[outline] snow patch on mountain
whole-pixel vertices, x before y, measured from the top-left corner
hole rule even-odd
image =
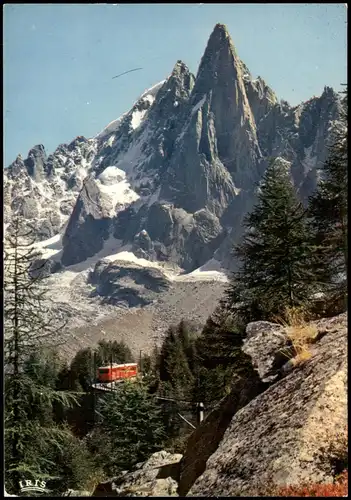
[[[37,250],[41,252],[43,259],[53,259],[62,249],[62,234],[58,234],[50,238],[43,241],[38,242],[34,245]]]
[[[133,112],[132,117],[131,125],[134,131],[135,130],[141,125],[141,124],[144,117],[147,112],[147,110],[138,111],[138,110]],[[153,102],[151,99],[150,97],[151,102]]]
[[[136,264],[140,266],[145,267],[157,268],[162,270],[160,263],[151,261],[141,258],[136,257],[134,253],[130,251],[121,249],[121,251],[115,254],[107,256],[106,259],[112,262],[118,260],[124,261]],[[127,245],[126,247],[123,248],[127,248]]]
[[[191,273],[175,277],[174,281],[182,282],[191,281],[215,281],[228,282],[228,278],[226,274],[221,272],[215,271],[202,271],[196,270]]]
[[[168,279],[175,282],[200,281],[216,281],[227,282],[228,278],[219,261],[212,259],[199,268],[188,274],[184,274],[181,268],[166,262],[150,261],[136,256],[131,250],[132,244],[122,245],[122,241],[111,237],[104,242],[104,246],[102,250],[94,256],[89,258],[82,262],[67,267],[62,271],[58,273],[65,286],[70,286],[73,279],[80,274],[83,280],[86,278],[88,273],[94,269],[94,267],[99,260],[104,260],[110,262],[119,261],[117,260],[128,262],[142,267],[158,269],[163,272]],[[41,254],[41,258],[55,260],[62,249],[62,234],[58,234],[48,240],[36,243],[35,247]]]
[[[178,282],[191,281],[218,281],[227,282],[228,278],[221,265],[217,260],[212,259],[204,265],[190,273],[185,274],[181,273],[181,269],[172,268],[169,264],[152,261],[137,257],[134,253],[129,250],[131,246],[130,245],[126,245],[114,254],[108,255],[103,259],[111,262],[120,260],[136,264],[142,267],[151,268],[156,268],[163,272],[168,279]],[[107,251],[104,247],[104,253]]]
[[[94,139],[102,139],[105,137],[117,132],[125,118],[130,115],[130,111],[124,113],[118,118],[109,123],[101,132],[94,137]],[[150,88],[145,90],[138,99],[133,107],[133,108],[142,101],[148,101],[150,107],[153,103],[159,90],[167,80],[163,80]],[[137,110],[132,113],[132,117],[131,124],[133,130],[137,129],[141,124],[146,114],[147,110],[138,111]],[[116,138],[111,135],[105,145],[108,146],[112,146]]]
[[[115,166],[109,166],[100,174],[96,180],[96,183],[101,193],[102,193],[108,197],[112,205],[110,216],[113,216],[128,205],[139,199],[140,196],[132,189],[130,184],[127,180],[126,173],[122,170]]]
[[[126,173],[128,179],[133,187],[142,185],[140,174],[144,166],[148,161],[148,156],[145,152],[145,146],[149,140],[150,132],[146,127],[138,138],[133,142],[130,145],[127,151],[122,154],[120,158],[117,158],[116,165],[118,168]],[[145,176],[142,178],[145,183],[146,179]],[[147,181],[153,180],[149,177]]]
[[[307,148],[304,148],[305,157],[302,163],[304,167],[306,173],[316,167],[317,161],[317,157],[314,155],[312,155],[312,145]]]
[[[180,275],[173,277],[173,281],[215,281],[228,282],[228,278],[227,274],[222,267],[220,262],[213,258],[207,262],[207,263],[195,270],[190,273]]]

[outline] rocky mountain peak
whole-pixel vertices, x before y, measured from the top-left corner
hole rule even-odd
[[[42,179],[44,172],[44,167],[46,160],[46,154],[44,146],[40,144],[35,146],[29,151],[27,159],[26,158],[25,163],[28,173],[34,180],[39,181]]]
[[[231,40],[228,30],[225,24],[219,23],[217,23],[214,28],[214,29],[211,34],[209,39],[209,43],[210,41],[213,43],[218,43],[222,46],[224,41],[226,40],[230,43],[232,43]]]
[[[195,269],[213,257],[228,267],[230,248],[240,236],[241,219],[254,203],[254,187],[260,179],[268,157],[280,157],[289,162],[296,186],[307,196],[315,185],[315,171],[321,168],[326,152],[325,144],[331,129],[338,119],[338,96],[331,88],[325,86],[323,94],[293,108],[286,102],[278,100],[274,92],[261,77],[253,78],[248,68],[238,56],[226,26],[218,22],[210,35],[196,78],[183,61],[178,60],[168,78],[145,90],[130,110],[111,122],[94,139],[78,136],[69,143],[60,145],[47,159],[43,145],[33,147],[25,160],[19,155],[5,173],[5,190],[6,220],[10,221],[13,213],[27,214],[29,221],[37,227],[40,239],[45,240],[64,232],[62,264],[67,265],[81,261],[101,250],[110,233],[117,239],[131,245],[144,258],[171,261],[187,270]],[[147,237],[142,231],[147,228]]]
[[[43,161],[47,160],[46,159],[46,154],[45,147],[41,144],[39,144],[30,149],[27,159],[31,158],[40,159]]]
[[[8,170],[8,174],[10,178],[15,178],[20,175],[21,175],[22,172],[26,172],[26,170],[23,158],[21,154],[18,154],[14,162],[9,166]]]
[[[324,86],[324,89],[322,95],[329,96],[333,98],[337,98],[337,94],[332,87]]]
[[[177,75],[183,73],[189,73],[189,69],[185,63],[183,61],[179,60],[178,60],[175,65],[172,72],[172,76]]]
[[[188,67],[185,63],[180,60],[178,60],[173,69],[171,75],[165,85],[163,91],[165,92],[169,92],[173,90],[178,95],[186,94],[188,97],[194,85],[195,77],[190,71]],[[162,92],[161,89],[160,96]]]
[[[221,24],[217,24],[209,38],[204,54],[201,60],[197,75],[196,91],[203,94],[208,90],[208,86],[203,84],[213,79],[214,81],[225,82],[229,85],[242,77],[242,68],[241,63],[237,55],[231,38],[225,26]]]
[[[80,145],[88,142],[88,139],[83,136],[78,136],[68,145],[68,149],[71,151],[74,150],[77,146],[81,146]]]
[[[217,23],[210,37],[204,54],[201,61],[192,95],[192,102],[195,107],[204,98],[203,110],[208,105],[207,116],[212,117],[217,141],[218,155],[222,163],[231,174],[235,185],[241,188],[253,182],[257,175],[256,168],[261,155],[257,140],[255,120],[249,103],[245,87],[244,75],[247,70],[241,62],[235,50],[233,43],[225,26]]]

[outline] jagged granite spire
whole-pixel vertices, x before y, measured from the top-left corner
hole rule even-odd
[[[176,108],[184,102],[188,101],[191,93],[194,86],[195,78],[185,63],[179,60],[178,60],[174,67],[170,76],[158,93],[157,100],[153,109],[159,114],[162,108],[162,115],[166,115],[175,111],[171,108]]]
[[[45,151],[40,145],[31,151],[26,161],[20,157],[4,172],[4,196],[6,221],[10,222],[13,213],[20,213],[36,226],[40,239],[47,239],[64,230],[62,264],[68,265],[82,261],[101,250],[107,237],[111,234],[126,244],[138,242],[140,252],[146,251],[136,236],[145,229],[151,240],[149,259],[170,260],[188,270],[201,266],[213,256],[227,267],[233,266],[231,247],[239,242],[242,218],[255,202],[255,187],[269,158],[279,156],[290,162],[295,184],[305,196],[309,194],[326,155],[326,145],[338,115],[338,100],[332,89],[326,87],[323,94],[295,107],[278,99],[261,77],[253,79],[248,69],[240,59],[225,26],[217,23],[209,39],[195,79],[184,62],[178,60],[168,77],[144,92],[129,111],[111,123],[93,139],[78,137],[69,144],[61,145],[45,160]],[[126,174],[122,181],[119,170]],[[104,184],[105,169],[108,181]]]
[[[14,179],[20,175],[22,174],[20,173],[26,172],[26,169],[22,155],[19,153],[16,158],[14,162],[12,162],[6,172],[8,177]]]
[[[258,165],[261,155],[257,139],[255,121],[247,98],[243,75],[243,66],[238,56],[226,27],[222,24],[217,24],[211,34],[205,51],[200,64],[191,99],[191,104],[195,107],[201,103],[200,108],[206,111],[206,115],[211,118],[211,140],[216,143],[219,158],[222,163],[231,174],[235,185],[240,188],[244,188],[253,183],[257,179],[258,171]],[[201,125],[204,133],[204,125]]]
[[[243,67],[241,62],[237,55],[234,45],[225,25],[221,24],[217,24],[209,38],[205,51],[200,63],[196,79],[196,85],[194,91],[200,97],[205,93],[211,90],[214,82],[222,85],[226,83],[228,86],[232,85],[237,81],[241,82],[243,74]]]
[[[45,149],[43,145],[36,145],[29,151],[28,156],[24,163],[25,163],[28,173],[34,180],[39,181],[43,179],[44,173],[44,167],[46,160],[46,154]]]

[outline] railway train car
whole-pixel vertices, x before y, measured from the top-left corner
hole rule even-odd
[[[106,382],[112,382],[117,380],[130,379],[135,378],[138,373],[138,367],[137,363],[116,364],[114,363],[111,365],[103,366],[98,368],[97,373],[97,377],[98,381],[103,383]]]

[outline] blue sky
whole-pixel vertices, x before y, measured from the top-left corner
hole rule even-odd
[[[69,142],[79,135],[93,137],[111,121],[129,109],[143,91],[168,76],[177,60],[182,59],[195,74],[210,33],[217,22],[226,23],[239,56],[249,68],[254,77],[260,75],[279,96],[294,105],[322,92],[325,84],[340,90],[340,83],[346,83],[346,4],[97,4],[7,4],[4,8],[4,92],[5,166],[13,161],[19,152],[26,157],[28,150],[36,144],[43,144],[49,154],[60,144]],[[115,75],[136,67],[144,68],[113,80]]]

